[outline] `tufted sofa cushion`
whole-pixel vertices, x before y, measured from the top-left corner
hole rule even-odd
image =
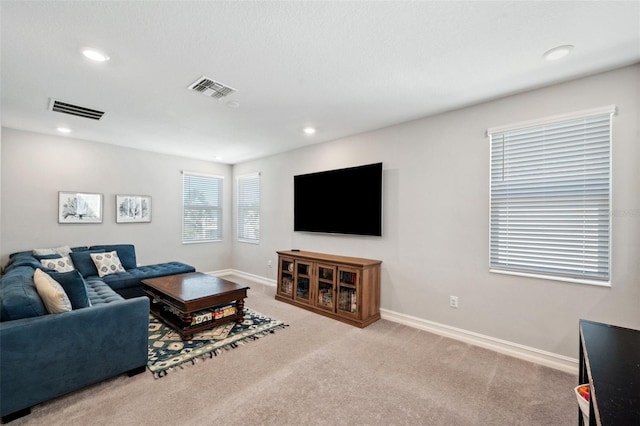
[[[99,278],[94,277],[86,279],[87,292],[92,306],[94,306],[109,303],[116,301],[123,300],[123,297],[116,293],[112,288]]]
[[[105,282],[115,290],[119,290],[125,288],[139,286],[142,279],[153,278],[163,276],[196,271],[192,266],[179,262],[168,262],[162,264],[142,266],[132,269],[127,270],[121,273],[107,275],[101,278]],[[97,276],[92,278],[97,280]]]

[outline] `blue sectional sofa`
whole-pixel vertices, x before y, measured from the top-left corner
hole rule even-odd
[[[5,422],[29,413],[32,406],[126,372],[131,375],[143,372],[147,365],[149,301],[142,293],[141,279],[196,271],[192,266],[177,262],[146,266],[137,266],[134,245],[121,244],[73,248],[70,254],[75,271],[60,273],[47,268],[41,262],[43,257],[59,259],[54,255],[37,258],[30,252],[12,253],[0,279],[0,414]],[[40,269],[52,277],[73,282],[75,287],[64,288],[71,301],[72,310],[51,314],[39,294],[34,279],[35,269]],[[100,277],[89,253],[108,253],[117,252],[124,271],[105,275]],[[77,299],[79,287],[83,298]]]

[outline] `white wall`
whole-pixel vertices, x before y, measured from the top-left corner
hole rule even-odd
[[[384,309],[573,358],[577,358],[579,318],[583,318],[640,329],[640,174],[639,123],[640,65],[634,66],[552,86],[419,120],[234,166],[234,175],[261,171],[262,193],[261,244],[255,245],[233,242],[233,268],[274,279],[276,272],[276,251],[291,248],[379,259],[383,261],[381,305]],[[484,132],[490,127],[603,106],[617,104],[618,112],[613,121],[613,211],[612,284],[610,288],[488,273],[488,254],[489,144]],[[380,238],[319,235],[293,232],[292,183],[295,174],[379,162],[384,162],[384,236]],[[459,309],[448,308],[449,294],[459,296]],[[273,270],[267,267],[267,260],[273,260]]]
[[[224,217],[230,220],[225,221],[224,236],[231,236],[231,209],[232,189],[231,166],[204,161],[147,152],[111,145],[4,128],[2,132],[1,181],[1,255],[3,266],[9,253],[41,247],[127,243],[135,244],[138,263],[147,264],[176,260],[193,265],[197,270],[206,271],[228,268],[230,264],[231,238],[219,243],[181,244],[182,170],[224,175]],[[58,191],[75,191],[103,193],[103,224],[61,224],[57,223]],[[152,196],[152,223],[116,224],[115,219],[115,194],[133,194]]]

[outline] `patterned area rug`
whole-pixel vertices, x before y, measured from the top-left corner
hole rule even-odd
[[[154,316],[150,315],[148,356],[148,368],[156,378],[162,377],[175,368],[183,368],[185,363],[195,364],[198,360],[210,358],[219,354],[224,350],[234,349],[240,344],[263,337],[286,325],[281,321],[272,319],[245,307],[244,321],[241,325],[234,322],[224,324],[216,328],[195,334],[193,339],[188,341],[182,341],[179,334]]]

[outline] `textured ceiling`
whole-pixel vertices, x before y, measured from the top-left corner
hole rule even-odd
[[[640,62],[640,2],[455,1],[399,2],[178,2],[1,1],[2,126],[56,135],[58,125],[72,128],[71,137],[232,164],[411,120],[518,92]],[[47,110],[50,97],[107,112],[100,122],[66,115]],[[218,100],[187,90],[188,85],[204,75],[237,89],[231,96]],[[571,56],[553,63],[542,60],[542,53],[563,43],[576,46]],[[111,60],[102,64],[92,63],[79,54],[83,46],[97,47],[109,53]],[[318,128],[314,136],[305,135],[301,129],[309,124]],[[237,102],[240,106],[232,109],[228,102]]]

